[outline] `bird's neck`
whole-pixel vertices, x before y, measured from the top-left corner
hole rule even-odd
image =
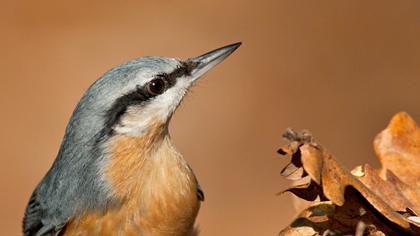
[[[132,220],[142,222],[142,227],[151,227],[149,231],[155,231],[157,236],[159,230],[177,230],[181,232],[186,229],[192,227],[199,208],[199,202],[197,196],[197,182],[193,173],[180,153],[173,146],[166,128],[161,126],[156,126],[148,133],[140,137],[131,137],[122,135],[113,137],[110,150],[111,156],[109,161],[106,166],[105,175],[109,181],[113,196],[120,200],[128,210],[132,211],[133,216],[142,216],[137,219]],[[165,225],[160,224],[159,221],[169,223]]]
[[[149,181],[153,181],[153,185],[158,186],[160,180],[164,184],[172,183],[178,179],[186,181],[196,182],[193,174],[187,163],[179,152],[174,147],[171,140],[166,126],[162,125],[155,125],[150,128],[148,132],[141,136],[116,135],[112,137],[108,145],[108,152],[110,156],[106,164],[105,171],[106,178],[111,185],[115,195],[121,198],[128,197],[125,195],[137,193],[142,190],[136,190],[136,188],[146,189]]]

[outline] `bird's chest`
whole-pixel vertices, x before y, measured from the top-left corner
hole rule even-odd
[[[86,213],[81,217],[72,221],[67,225],[64,235],[125,235],[156,236],[180,236],[189,235],[193,230],[195,219],[199,209],[200,204],[196,196],[191,193],[186,193],[189,195],[183,196],[164,196],[164,194],[160,196],[146,196],[147,200],[142,196],[138,196],[138,198],[124,202],[120,206],[112,208],[103,213],[93,212]]]
[[[153,169],[148,175],[146,179],[142,184],[134,197],[126,201],[124,209],[131,212],[127,215],[132,215],[131,220],[136,223],[141,230],[143,235],[187,235],[193,228],[200,204],[197,195],[197,184],[194,176],[187,166],[179,166],[179,163],[174,163],[169,166],[162,165],[157,169]],[[132,209],[136,209],[133,213]]]
[[[182,157],[177,152],[173,150],[169,143],[162,143],[161,147],[151,155],[144,155],[141,160],[134,152],[126,152],[126,149],[114,150],[113,162],[109,163],[106,175],[110,180],[111,192],[119,202],[102,213],[94,212],[89,212],[74,220],[66,227],[65,235],[120,235],[165,236],[188,235],[192,230],[200,205],[197,195],[197,182],[194,175]]]
[[[189,235],[193,230],[195,218],[198,212],[200,203],[194,199],[171,199],[170,201],[156,198],[152,200],[147,205],[140,202],[127,202],[123,205],[117,208],[111,209],[104,213],[92,212],[84,214],[81,218],[75,219],[67,225],[63,235],[123,235],[152,236],[180,236]]]

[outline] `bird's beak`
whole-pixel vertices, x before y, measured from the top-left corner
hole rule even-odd
[[[221,62],[237,49],[243,43],[240,42],[229,45],[223,47],[209,52],[195,58],[188,59],[187,62],[194,64],[195,64],[194,68],[191,72],[191,76],[192,80],[196,80],[197,79],[208,71],[215,66]]]

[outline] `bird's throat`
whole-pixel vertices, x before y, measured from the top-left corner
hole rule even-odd
[[[104,174],[109,183],[113,196],[121,202],[120,211],[124,211],[125,216],[131,216],[130,222],[135,222],[143,230],[142,235],[167,235],[161,232],[173,232],[168,235],[185,235],[193,226],[199,207],[199,201],[197,197],[197,182],[193,173],[180,153],[176,151],[172,144],[166,128],[160,125],[156,125],[146,134],[140,137],[118,136],[113,137],[110,146],[111,158],[105,166]],[[185,232],[180,234],[174,232]]]

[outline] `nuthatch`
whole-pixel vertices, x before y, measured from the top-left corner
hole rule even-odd
[[[63,141],[55,161],[50,169],[34,191],[27,206],[23,222],[24,235],[140,235],[144,236],[187,235],[193,230],[195,219],[204,196],[193,172],[182,156],[172,144],[168,129],[168,125],[174,112],[192,84],[201,76],[214,66],[223,60],[239,47],[241,43],[236,43],[215,50],[198,57],[182,61],[174,58],[156,57],[142,57],[113,68],[91,85],[78,104],[68,124]]]

